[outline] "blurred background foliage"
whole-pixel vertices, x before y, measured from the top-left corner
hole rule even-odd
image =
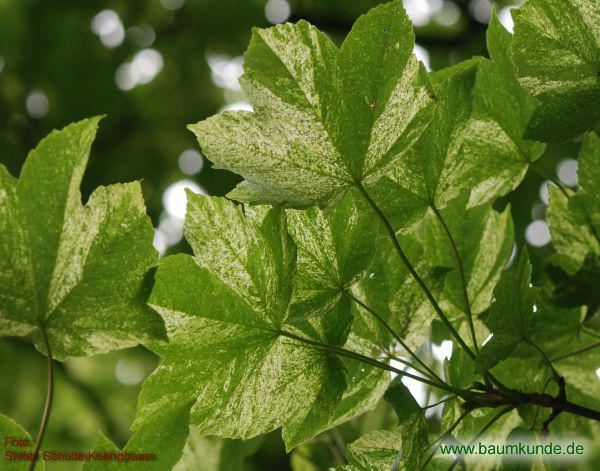
[[[224,109],[249,109],[237,82],[242,70],[242,56],[253,28],[306,18],[340,44],[358,16],[380,2],[373,0],[107,0],[97,1],[51,0],[0,0],[0,161],[16,177],[28,152],[50,130],[93,115],[105,115],[82,186],[84,201],[96,186],[141,179],[149,213],[156,228],[155,246],[162,254],[188,250],[182,240],[182,223],[185,210],[185,188],[217,195],[226,194],[239,179],[228,172],[214,170],[201,154],[187,126]],[[122,446],[128,437],[140,384],[157,363],[153,354],[140,348],[96,357],[68,361],[58,367],[57,394],[46,444],[47,449],[88,449],[101,429]],[[251,443],[190,438],[186,469],[236,469],[244,459],[246,469],[325,469],[340,459],[344,443],[367,431],[384,427],[392,419],[384,404],[375,411],[317,439],[313,447],[300,447],[292,457],[286,456],[278,433]],[[492,4],[491,0],[403,0],[416,29],[416,56],[433,71],[476,55],[485,55],[485,31]],[[45,362],[29,344],[15,339],[1,339],[0,344],[0,411],[16,419],[35,435],[45,396]],[[516,246],[529,243],[534,263],[551,251],[544,218],[547,201],[546,181],[531,171],[517,190],[498,203],[499,209],[510,203],[517,235]],[[576,156],[578,141],[549,146],[539,165],[568,186],[576,186]],[[515,2],[496,2],[502,23],[511,30],[510,9]],[[445,334],[442,330],[432,340],[441,345]],[[213,458],[194,461],[194,454]],[[61,463],[48,469],[69,469]]]

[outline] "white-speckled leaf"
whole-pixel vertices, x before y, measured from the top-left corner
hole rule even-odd
[[[513,245],[514,231],[509,206],[501,214],[492,209],[490,203],[471,208],[466,207],[468,195],[463,195],[450,203],[441,213],[456,243],[464,270],[471,310],[475,315],[485,311],[490,305],[493,290],[511,254]],[[429,214],[423,226],[423,245],[432,266],[444,267],[450,270],[446,275],[443,297],[462,310],[464,306],[462,282],[444,230],[434,214]]]
[[[147,291],[145,277],[156,262],[158,256],[152,245],[153,229],[147,216],[139,182],[97,188],[86,205],[82,206],[79,188],[99,119],[90,119],[73,124],[46,137],[28,156],[17,182],[0,166],[0,335],[32,335],[39,350],[45,350],[38,326],[45,324],[53,356],[61,360],[69,356],[83,356],[131,346],[158,338],[164,338],[164,327],[160,318],[145,305]]]
[[[347,457],[349,465],[346,469],[360,471],[390,471],[402,447],[402,437],[400,431],[377,430],[366,434],[357,440],[347,446]]]
[[[600,139],[596,133],[589,133],[583,143],[579,153],[578,162],[578,193],[577,198],[584,209],[589,223],[593,227],[597,237],[600,232]]]
[[[428,444],[428,431],[427,422],[423,411],[408,389],[402,382],[400,377],[396,377],[385,394],[385,398],[394,410],[398,419],[398,428],[401,438],[401,449],[394,463],[394,469],[398,471],[409,471],[421,468],[424,460],[424,451]]]
[[[242,208],[226,200],[189,194],[186,236],[194,251],[194,256],[180,255],[164,259],[160,265],[150,303],[165,318],[170,342],[160,353],[165,358],[144,385],[140,398],[136,424],[142,425],[160,411],[194,400],[190,420],[203,434],[245,439],[282,427],[286,447],[290,449],[308,439],[327,424],[342,396],[346,383],[342,364],[337,358],[306,346],[281,334],[292,293],[292,279],[295,262],[295,247],[286,230],[285,213],[279,208]],[[300,332],[289,325],[288,331]]]
[[[368,276],[355,285],[353,289],[354,294],[386,321],[408,345],[415,348],[421,344],[428,334],[428,327],[435,314],[424,294],[403,264],[399,263],[397,254],[388,238],[381,238],[378,244],[375,259]],[[400,243],[408,257],[434,294],[438,296],[443,286],[443,272],[434,269],[428,264],[423,252],[423,247],[413,232],[400,237]],[[388,350],[391,343],[395,343],[386,329],[370,314],[360,308],[356,308],[355,324],[353,328],[359,336],[371,339],[384,350]]]
[[[377,220],[361,198],[355,192],[349,192],[333,211],[326,213],[315,207],[303,211],[297,210],[288,210],[289,230],[296,244],[298,255],[293,301],[290,316],[296,318],[300,318],[326,314],[336,307],[348,289],[357,281],[364,276],[373,259],[378,226]]]
[[[342,397],[333,414],[332,421],[327,428],[338,426],[374,408],[385,392],[390,382],[390,373],[384,370],[355,360],[344,358],[343,362],[345,367],[348,385]],[[374,343],[351,333],[344,347],[349,350],[374,358],[378,356],[380,351]]]
[[[568,197],[555,187],[549,186],[550,203],[547,214],[547,218],[554,248],[561,256],[560,263],[569,274],[573,275],[581,268],[588,254],[600,256],[600,241],[598,237],[600,229],[600,139],[595,133],[590,133],[582,145],[578,158],[578,173],[579,185],[577,193],[567,189]]]
[[[397,161],[420,134],[430,119],[431,104],[419,65],[412,54],[414,40],[410,24],[401,2],[397,0],[376,8],[359,19],[340,50],[325,35],[304,21],[255,30],[245,57],[245,73],[241,79],[242,86],[255,112],[225,112],[190,127],[198,138],[204,152],[216,165],[242,175],[246,179],[229,195],[235,199],[255,203],[281,203],[296,207],[333,205],[356,181],[371,186]]]
[[[591,227],[587,222],[586,215],[583,208],[577,206],[576,194],[570,190],[566,190],[570,197],[565,196],[559,189],[549,185],[549,196],[550,202],[546,216],[552,238],[552,243],[555,249],[561,256],[559,260],[561,265],[569,274],[574,275],[583,265],[587,254],[594,254],[600,256],[600,243],[594,234]]]
[[[509,55],[509,49],[512,38],[493,14],[487,34],[487,42],[492,60],[477,58],[432,75],[438,103],[431,123],[418,141],[375,188],[375,199],[381,202],[385,212],[397,228],[406,227],[422,216],[430,205],[441,208],[466,190],[470,191],[469,206],[475,206],[491,201],[513,190],[523,178],[530,162],[538,159],[544,148],[542,144],[522,139],[523,132],[536,102],[523,91],[515,78],[515,68]]]
[[[244,468],[244,459],[256,451],[257,447],[261,445],[263,440],[259,438],[246,441],[226,439],[212,436],[203,436],[197,429],[191,428],[182,456],[180,460],[173,469],[173,471],[242,471]]]
[[[401,228],[422,216],[431,204],[440,209],[467,189],[471,192],[470,205],[479,205],[497,198],[512,189],[525,173],[526,161],[522,158],[518,147],[495,119],[481,111],[482,105],[474,102],[474,96],[482,87],[478,67],[481,61],[473,61],[469,66],[460,68],[437,84],[436,91],[438,102],[432,121],[419,140],[393,168],[375,190],[376,199],[381,201],[385,212],[393,220],[396,227]],[[486,89],[484,93],[495,93]]]
[[[171,470],[181,458],[183,449],[188,435],[188,425],[190,404],[188,403],[177,409],[165,410],[155,416],[153,422],[149,422],[137,428],[121,451],[111,440],[101,433],[91,449],[99,455],[103,452],[116,453],[124,452],[134,454],[151,454],[151,460],[145,461],[118,462],[117,460],[106,461],[102,460],[91,460],[84,463],[83,471],[94,471],[126,469],[156,471]]]
[[[537,105],[537,100],[530,96],[520,85],[516,77],[517,71],[512,59],[510,49],[514,38],[502,25],[494,8],[489,24],[486,37],[490,60],[485,59],[480,62],[476,81],[474,105],[474,115],[478,117],[489,117],[494,119],[502,128],[519,149],[524,160],[531,161],[535,160],[543,153],[544,145],[540,143],[523,139],[523,133],[532,114]],[[515,185],[521,180],[516,177]]]
[[[520,84],[541,102],[533,115],[527,129],[527,135],[540,140],[551,141],[564,140],[578,135],[597,126],[600,122],[600,0],[529,0],[520,10],[513,10],[515,26],[515,40],[513,46],[513,56],[518,69]]]
[[[0,456],[0,468],[4,471],[28,471],[30,462],[26,460],[18,461],[9,460],[9,454],[33,453],[34,449],[34,442],[29,434],[22,426],[12,419],[0,413],[0,436],[3,442],[2,453]],[[14,446],[10,443],[4,441],[9,438],[17,440],[27,440],[29,445],[20,445]],[[40,459],[36,462],[35,471],[41,471],[45,469],[44,461]]]

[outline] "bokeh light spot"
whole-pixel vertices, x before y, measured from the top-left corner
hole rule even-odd
[[[549,193],[548,186],[551,182],[547,180],[540,185],[539,192],[539,196],[541,200],[545,205],[549,205]]]
[[[537,220],[529,224],[526,229],[525,237],[529,245],[536,247],[540,247],[544,246],[550,242],[551,236],[546,222],[541,220]]]
[[[112,10],[107,9],[100,12],[92,18],[91,27],[92,31],[99,36],[100,40],[104,46],[111,48],[119,46],[123,41],[125,37],[125,31],[118,14]]]
[[[491,16],[492,2],[489,0],[471,0],[468,6],[468,10],[471,16],[477,21],[483,24],[488,24]]]
[[[282,23],[288,20],[291,13],[291,9],[289,3],[285,0],[269,0],[265,6],[265,16],[268,21],[273,24],[277,24]]]
[[[184,5],[185,1],[186,0],[160,0],[161,5],[166,9],[170,11],[174,11],[179,9]]]
[[[444,1],[440,10],[434,15],[435,22],[444,27],[449,27],[454,25],[459,22],[461,17],[461,13],[460,9],[454,2],[450,1]]]
[[[127,29],[127,34],[138,46],[143,47],[148,47],[152,45],[156,38],[156,34],[153,28],[147,25],[143,25],[139,26],[134,26]]]
[[[191,175],[197,174],[203,167],[204,161],[202,155],[197,150],[193,149],[185,149],[180,155],[178,161],[178,165],[181,171],[186,174]]]
[[[243,72],[243,58],[239,56],[232,58],[226,55],[216,54],[207,54],[206,60],[211,70],[211,79],[217,86],[231,90],[241,90],[239,79]]]
[[[165,210],[171,216],[182,220],[185,218],[187,201],[186,189],[189,189],[195,193],[200,194],[206,194],[205,190],[192,180],[183,179],[172,184],[166,188],[162,199]]]
[[[418,27],[427,25],[435,14],[441,11],[443,7],[443,0],[404,0],[403,4],[410,19],[414,26]]]
[[[133,359],[129,359],[125,358],[118,361],[115,367],[115,377],[121,384],[128,385],[136,385],[143,381],[145,377],[145,373],[144,369],[140,363]]]
[[[27,111],[30,116],[34,118],[42,118],[46,116],[49,110],[49,102],[47,97],[43,91],[39,90],[33,90],[27,97],[25,102]]]
[[[130,63],[121,64],[118,68],[115,74],[115,82],[118,88],[125,91],[130,90],[139,84],[145,84],[151,82],[162,69],[164,64],[162,55],[155,49],[147,48],[139,51]]]
[[[577,161],[574,159],[563,159],[558,163],[557,168],[557,174],[559,179],[564,185],[568,186],[573,187],[577,186],[578,182],[578,177],[577,173],[578,165]]]

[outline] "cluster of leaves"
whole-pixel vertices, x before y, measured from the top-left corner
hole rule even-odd
[[[592,391],[596,384],[600,257],[600,139],[592,132],[600,123],[600,1],[530,0],[516,13],[514,38],[493,14],[487,36],[490,59],[476,58],[430,74],[413,58],[413,30],[400,0],[381,5],[359,19],[340,48],[306,21],[255,31],[246,55],[242,86],[255,111],[223,113],[191,126],[205,154],[218,166],[245,177],[228,199],[188,194],[185,236],[194,254],[169,256],[158,264],[138,182],[99,188],[83,207],[78,189],[99,120],[84,120],[46,137],[30,155],[17,181],[0,166],[0,335],[29,335],[39,351],[56,361],[144,344],[162,359],[142,387],[132,437],[123,450],[150,450],[158,456],[149,469],[200,469],[199,456],[210,453],[218,465],[238,466],[257,447],[254,438],[281,427],[287,450],[302,450],[293,461],[298,470],[325,465],[319,437],[387,401],[395,413],[395,423],[360,436],[341,453],[342,469],[411,469],[449,465],[434,453],[441,440],[470,441],[486,431],[499,440],[527,430],[583,435],[593,433],[600,404]],[[546,142],[582,135],[577,192],[553,186],[547,216],[555,250],[537,287],[532,287],[532,269],[525,249],[512,259],[514,232],[509,208],[499,211],[498,199],[517,187],[528,170],[535,171]],[[410,377],[447,394],[441,413],[442,435],[434,440],[425,413],[399,378]],[[436,318],[455,342],[455,352],[440,371],[427,356],[429,331]],[[112,451],[120,450],[103,434],[93,448]],[[3,433],[15,435],[18,425],[0,416]],[[590,286],[585,297],[571,295]],[[205,435],[241,440],[222,441]]]

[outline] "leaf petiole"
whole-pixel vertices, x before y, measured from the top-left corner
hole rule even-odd
[[[394,230],[386,216],[364,188],[360,182],[356,182],[355,185],[372,209],[382,222],[391,240],[396,251],[409,272],[423,291],[436,312],[448,329],[468,355],[475,360],[475,355],[462,338],[453,326],[442,310],[428,287],[418,274],[402,249]]]
[[[478,351],[478,344],[473,321],[465,274],[461,258],[455,241],[445,221],[440,212],[435,205],[431,204],[430,206],[433,212],[443,229],[447,237],[461,280],[461,284],[463,293],[464,309],[467,319],[472,340],[476,354]]]
[[[44,437],[47,427],[53,402],[54,382],[53,359],[45,327],[43,324],[40,329],[46,351],[47,363],[47,393],[45,405],[35,445],[32,459],[29,466],[29,471],[33,471],[35,467]]]
[[[445,383],[439,383],[435,381],[415,375],[399,369],[380,361],[350,350],[298,336],[290,332],[280,330],[275,333],[284,336],[315,348],[330,352],[337,355],[353,359],[373,366],[385,370],[413,379],[445,391],[454,393],[460,396],[470,396],[467,392],[453,387]]]
[[[359,299],[347,291],[344,291],[349,298],[378,320],[402,347],[408,352],[410,356],[418,362],[428,373],[426,376],[430,376],[441,383],[445,382],[424,362],[416,355],[385,320],[381,316]],[[418,368],[413,368],[418,371]]]

